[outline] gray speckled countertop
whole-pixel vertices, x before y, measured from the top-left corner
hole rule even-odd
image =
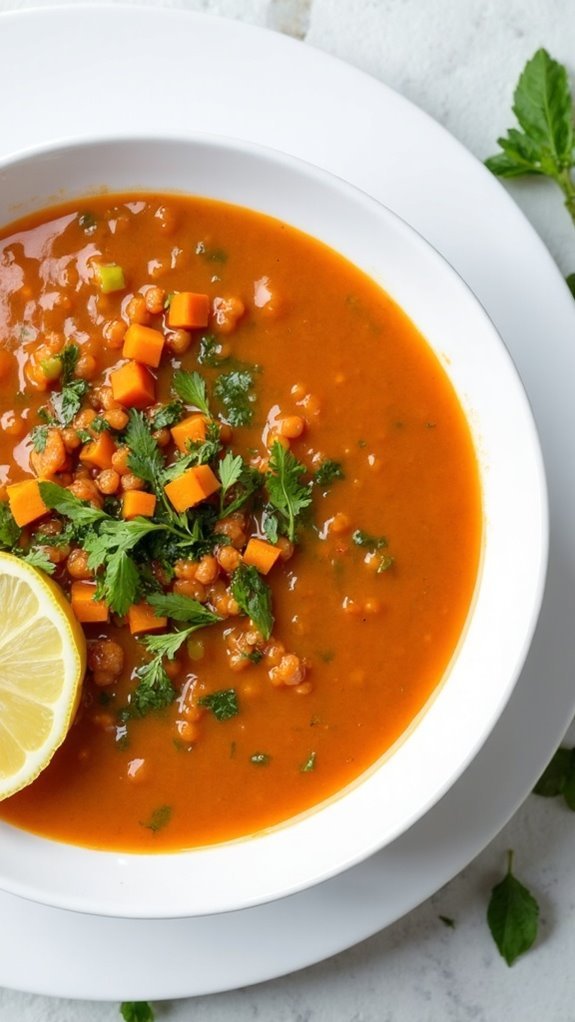
[[[420,907],[383,932],[341,955],[288,977],[238,991],[190,1000],[155,1005],[158,1020],[206,1022],[373,1022],[515,1022],[568,1022],[575,1019],[575,985],[570,964],[575,956],[575,817],[558,803],[530,796],[501,834],[459,876]],[[511,90],[526,59],[542,44],[575,73],[575,4],[569,0],[166,0],[166,6],[187,8],[235,18],[294,35],[371,73],[425,109],[481,159],[493,151],[495,137],[508,126]],[[541,927],[536,947],[510,970],[494,949],[484,918],[489,891],[503,871],[506,848],[516,850],[517,871],[541,904]],[[565,273],[575,270],[575,234],[556,193],[542,182],[514,185],[511,191]],[[1,1022],[110,1022],[119,1018],[118,1005],[60,1000],[0,989]],[[49,5],[1,0],[0,9]],[[456,927],[449,930],[438,920],[440,914],[454,918]]]

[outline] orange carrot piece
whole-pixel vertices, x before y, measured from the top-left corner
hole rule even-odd
[[[96,467],[102,470],[112,468],[112,457],[117,449],[115,442],[108,431],[103,431],[94,440],[87,443],[82,447],[79,457],[82,462],[88,465]]]
[[[161,616],[157,616],[150,605],[146,601],[141,603],[132,605],[128,611],[128,621],[131,634],[141,633],[159,630],[166,627],[168,622],[167,617]]]
[[[175,444],[182,453],[188,453],[188,441],[201,441],[205,440],[206,434],[206,425],[204,416],[200,414],[194,414],[181,421],[171,428],[171,434]]]
[[[168,324],[170,328],[177,328],[189,329],[206,327],[208,325],[210,304],[208,295],[190,292],[176,292],[172,297],[168,314]]]
[[[274,565],[280,556],[280,548],[256,537],[252,537],[249,541],[243,554],[243,559],[244,563],[256,567],[261,574],[267,574]]]
[[[221,484],[208,465],[200,465],[187,470],[165,486],[165,492],[176,511],[184,511],[205,499],[218,490]]]
[[[6,488],[10,509],[18,526],[23,527],[46,514],[49,510],[41,496],[38,480],[31,479],[9,485]]]
[[[122,354],[126,358],[131,358],[154,368],[159,366],[165,342],[165,338],[161,331],[133,322],[128,328],[125,334]]]
[[[109,608],[107,603],[102,600],[94,600],[94,595],[96,591],[96,584],[84,581],[77,581],[72,583],[71,590],[71,603],[72,609],[78,621],[82,623],[96,623],[107,622],[109,619]]]
[[[122,499],[122,516],[125,520],[140,516],[147,517],[152,517],[155,511],[156,503],[156,498],[154,494],[136,490],[125,492]]]
[[[109,375],[114,399],[124,406],[142,409],[155,402],[155,382],[154,378],[147,368],[138,362],[131,361]]]

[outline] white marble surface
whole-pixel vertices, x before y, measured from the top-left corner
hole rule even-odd
[[[575,1019],[575,987],[571,967],[575,952],[575,817],[558,803],[531,796],[495,841],[453,881],[422,906],[385,931],[341,955],[289,977],[239,991],[191,1000],[155,1005],[158,1020],[201,1022],[394,1022],[516,1022],[570,1022]],[[164,0],[165,5],[210,12],[287,32],[360,67],[409,97],[443,124],[481,159],[493,151],[495,137],[508,126],[512,88],[526,59],[542,44],[569,67],[575,81],[575,4],[570,0]],[[541,932],[535,948],[509,970],[494,949],[485,921],[487,898],[504,867],[505,849],[512,847],[516,853],[516,871],[541,902]],[[575,232],[562,208],[560,196],[542,182],[513,184],[512,192],[565,273],[575,271]],[[119,1018],[118,1005],[44,998],[0,989],[0,1022],[110,1022]],[[0,10],[50,4],[0,0]],[[440,913],[456,920],[455,930],[446,928],[439,920]]]

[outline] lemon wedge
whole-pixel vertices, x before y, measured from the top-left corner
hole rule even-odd
[[[86,663],[86,643],[83,632],[60,588],[47,576],[13,555],[0,552],[0,801],[31,783],[46,766],[66,736],[77,709]]]

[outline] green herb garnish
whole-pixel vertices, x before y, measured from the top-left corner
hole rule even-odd
[[[176,399],[161,407],[153,416],[151,420],[151,426],[154,431],[173,426],[180,421],[183,415],[184,411],[183,405],[181,401]]]
[[[303,773],[311,772],[315,770],[317,756],[315,752],[311,752],[307,759],[300,767],[300,772]]]
[[[248,615],[265,640],[269,639],[273,626],[274,620],[271,607],[271,593],[269,588],[253,565],[240,564],[232,575],[230,588],[233,596],[244,613]]]
[[[0,548],[4,550],[11,550],[17,544],[21,534],[21,530],[14,519],[9,506],[8,502],[0,502]]]
[[[206,384],[198,372],[190,372],[182,370],[178,370],[174,373],[173,382],[173,388],[180,399],[187,404],[198,409],[209,418],[210,416]]]
[[[487,912],[488,925],[499,952],[509,966],[522,954],[531,948],[537,936],[539,912],[539,906],[532,895],[516,878],[513,873],[513,852],[509,851],[507,872],[503,880],[493,888]]]
[[[43,550],[38,547],[29,549],[25,554],[21,555],[21,559],[30,565],[45,572],[46,574],[51,575],[55,572],[55,564],[51,562]]]
[[[326,487],[336,480],[340,480],[345,478],[344,472],[340,463],[330,459],[326,459],[319,467],[316,471],[313,477],[313,482],[320,486]]]
[[[232,718],[239,713],[239,708],[236,690],[230,687],[230,689],[220,690],[200,698],[199,705],[204,706],[212,711],[218,721],[224,721]]]
[[[172,808],[168,805],[162,805],[152,811],[149,821],[141,824],[141,825],[155,833],[166,826],[170,822],[172,815]]]
[[[222,405],[225,420],[232,426],[246,426],[251,422],[253,415],[253,405],[255,401],[253,390],[254,381],[252,371],[246,368],[235,370],[219,375],[214,387],[214,394]]]
[[[269,471],[266,475],[266,486],[271,509],[279,514],[279,523],[288,538],[293,542],[295,538],[296,525],[301,512],[311,504],[312,496],[309,485],[303,484],[301,480],[306,471],[305,466],[296,459],[292,452],[283,448],[277,440],[272,446],[269,464]]]
[[[187,623],[196,629],[214,624],[221,620],[217,615],[195,600],[190,597],[175,593],[162,594],[158,593],[151,593],[148,598],[148,602],[158,616],[166,616],[179,622]]]

